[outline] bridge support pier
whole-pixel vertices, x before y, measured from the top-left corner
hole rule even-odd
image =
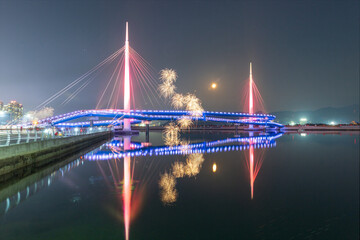
[[[130,130],[132,129],[127,130],[124,126],[123,128],[118,127],[114,127],[114,132],[115,136],[125,136],[138,135],[139,133],[139,131],[135,130]]]
[[[149,142],[149,124],[146,124],[146,142]]]

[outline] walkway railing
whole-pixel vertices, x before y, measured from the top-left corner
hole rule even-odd
[[[72,136],[88,134],[93,133],[100,132],[108,130],[107,128],[100,128],[66,128],[58,129],[54,128],[38,129],[26,129],[16,128],[18,129],[11,128],[13,129],[0,130],[0,148],[3,147],[18,144],[33,142],[40,141],[48,139],[60,138]]]

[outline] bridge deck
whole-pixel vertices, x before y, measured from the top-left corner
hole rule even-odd
[[[197,121],[216,122],[240,124],[264,125],[271,127],[283,127],[283,125],[273,122],[276,116],[267,114],[254,114],[235,112],[223,112],[205,111],[199,116],[194,116],[192,112],[188,111],[155,110],[132,110],[128,113],[126,113],[121,109],[102,109],[100,110],[81,110],[43,119],[38,121],[38,124],[48,124],[65,127],[84,126],[90,126],[90,122],[66,123],[70,121],[85,117],[102,117],[113,118],[111,120],[94,121],[94,126],[119,125],[123,119],[132,119],[133,123],[137,123],[141,121],[171,121],[185,118]]]

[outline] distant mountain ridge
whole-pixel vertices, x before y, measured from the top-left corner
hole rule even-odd
[[[286,111],[272,112],[271,114],[276,115],[276,121],[285,124],[289,124],[290,122],[299,123],[301,118],[306,118],[308,123],[322,123],[329,124],[330,122],[339,123],[349,123],[353,121],[359,122],[359,105],[357,104],[348,106],[342,107],[337,108],[331,107],[322,108],[314,111]]]

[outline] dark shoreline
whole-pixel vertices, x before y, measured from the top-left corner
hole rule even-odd
[[[270,130],[288,132],[303,132],[307,131],[311,132],[315,131],[324,132],[332,131],[339,132],[360,132],[360,126],[284,126],[284,128],[274,129],[267,129],[268,131]],[[249,132],[248,126],[241,126],[237,127],[233,126],[215,126],[208,127],[200,126],[196,126],[189,129],[183,129],[182,132],[201,131],[240,131]],[[161,131],[166,128],[163,126],[155,126],[149,127],[149,131]],[[135,127],[135,126],[131,128],[142,132],[146,131],[146,127]],[[264,128],[255,128],[251,131],[264,131]]]

